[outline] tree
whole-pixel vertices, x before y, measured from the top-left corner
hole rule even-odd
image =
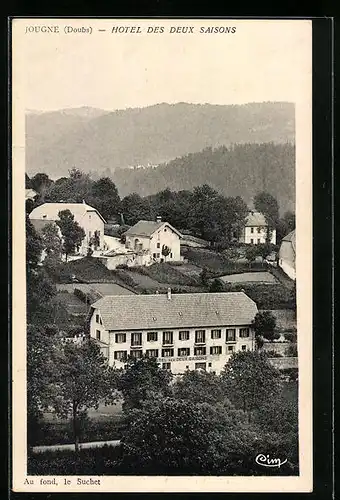
[[[163,245],[162,248],[161,252],[164,257],[165,261],[166,259],[166,257],[171,253],[171,249],[166,245]]]
[[[26,267],[28,275],[37,269],[40,262],[42,250],[43,248],[41,239],[36,231],[27,214],[26,215]]]
[[[44,264],[48,266],[53,266],[57,265],[61,262],[62,246],[62,241],[59,230],[58,226],[54,223],[47,223],[43,228],[41,232],[41,238],[43,247],[46,253]]]
[[[57,392],[51,404],[55,413],[62,418],[71,418],[74,438],[75,450],[79,451],[79,443],[82,427],[82,423],[87,416],[88,409],[93,408],[97,409],[100,402],[113,402],[117,396],[114,387],[114,373],[112,368],[108,365],[107,361],[102,354],[99,347],[94,340],[90,339],[79,345],[70,343],[64,345],[60,362],[57,368],[58,374],[56,384]]]
[[[63,177],[57,180],[51,188],[50,188],[45,201],[56,202],[80,203],[91,198],[91,188],[93,183],[88,174],[83,173],[81,170],[74,168],[69,171],[69,177]]]
[[[206,403],[213,404],[225,402],[226,400],[225,390],[219,376],[211,372],[192,370],[188,370],[176,380],[173,387],[173,394],[176,399],[181,399],[188,400],[194,403]]]
[[[259,351],[240,351],[232,355],[221,374],[221,378],[226,388],[226,395],[235,406],[241,409],[248,414],[249,423],[250,422],[254,411],[259,409],[264,402],[278,394],[280,387],[280,374],[278,370],[272,366],[265,354]]]
[[[104,219],[108,220],[113,217],[119,215],[120,205],[120,198],[116,186],[110,178],[106,177],[107,178],[102,178],[92,184],[89,197],[89,202],[100,212]]]
[[[257,313],[252,323],[255,331],[255,336],[261,336],[269,340],[273,340],[274,333],[276,326],[276,317],[269,311],[263,311]]]
[[[279,220],[279,206],[277,201],[270,193],[262,192],[255,195],[254,200],[254,205],[255,209],[263,214],[266,220],[267,224],[267,231],[266,242],[270,244],[272,230],[276,227]]]
[[[37,173],[36,175],[31,178],[30,182],[31,188],[37,192],[40,196],[41,199],[44,200],[45,196],[52,186],[53,184],[53,180],[49,178],[48,174],[42,173]]]
[[[156,358],[143,357],[138,359],[128,357],[126,367],[122,372],[117,382],[117,388],[122,392],[124,400],[123,407],[124,411],[134,408],[140,408],[142,404],[151,394],[158,393],[164,396],[170,394],[170,384],[172,377],[171,371],[166,370],[162,370],[157,362]]]
[[[122,438],[122,467],[139,474],[148,475],[148,473],[163,475],[179,474],[184,475],[196,474],[207,475],[232,475],[241,468],[246,469],[245,463],[250,454],[255,437],[253,432],[248,428],[243,412],[237,411],[229,404],[222,405],[218,404],[198,403],[189,400],[159,397],[152,399],[146,400],[140,408],[132,410],[127,416],[127,423],[126,430]]]
[[[251,266],[251,263],[255,261],[258,255],[258,252],[257,245],[251,245],[246,248],[245,256],[249,263],[249,266]]]
[[[85,232],[74,219],[74,215],[68,209],[58,212],[59,220],[56,221],[56,223],[60,228],[63,238],[63,251],[65,255],[67,262],[67,258],[70,253],[74,252],[76,248],[79,248],[85,236]]]
[[[91,247],[93,246],[96,251],[100,245],[100,237],[97,230],[93,232],[95,233],[94,234],[90,241],[89,246]]]
[[[140,220],[154,220],[155,216],[152,209],[151,204],[147,200],[142,198],[136,193],[132,193],[122,199],[121,204],[121,212],[123,215],[125,221],[127,225],[132,225],[136,224]]]
[[[55,391],[54,381],[55,383],[56,366],[58,365],[59,341],[60,343],[57,329],[49,326],[40,327],[36,325],[29,324],[27,330],[27,409],[28,441],[30,442],[34,439],[34,435],[38,430],[42,412],[48,408],[52,402]]]
[[[256,245],[257,249],[257,254],[262,258],[262,262],[264,262],[264,261],[268,255],[272,252],[272,246],[270,243],[266,243],[264,244],[260,244]]]

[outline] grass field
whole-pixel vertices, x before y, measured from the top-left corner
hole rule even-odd
[[[71,283],[67,284],[57,284],[57,290],[64,290],[73,293],[74,289],[79,289],[86,293],[90,293],[92,289],[98,292],[103,296],[108,295],[126,295],[133,294],[133,292],[115,283],[93,283],[89,284],[75,283]]]
[[[247,282],[251,283],[253,282],[268,283],[278,283],[277,279],[270,273],[265,271],[261,272],[256,271],[252,272],[241,273],[228,275],[226,275],[219,278],[222,282],[236,283],[243,283]]]

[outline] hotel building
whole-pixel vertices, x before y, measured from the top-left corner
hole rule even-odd
[[[115,296],[105,296],[93,304],[90,311],[90,336],[98,341],[104,355],[108,358],[109,364],[118,368],[124,367],[127,356],[138,358],[144,355],[156,358],[163,369],[169,369],[175,374],[183,373],[187,370],[202,369],[219,373],[223,368],[233,352],[251,350],[255,350],[255,339],[252,321],[258,312],[256,304],[243,292],[172,294],[170,288],[167,294]]]

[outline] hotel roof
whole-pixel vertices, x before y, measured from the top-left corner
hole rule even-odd
[[[169,299],[168,294],[112,296],[105,296],[93,304],[92,308],[99,309],[105,329],[114,331],[156,329],[179,329],[197,327],[203,327],[249,325],[258,311],[255,302],[243,292],[226,292],[222,293],[209,293],[171,294]]]

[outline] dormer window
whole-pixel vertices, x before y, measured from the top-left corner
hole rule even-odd
[[[43,219],[46,219],[47,217],[47,215],[45,213],[43,216]]]

